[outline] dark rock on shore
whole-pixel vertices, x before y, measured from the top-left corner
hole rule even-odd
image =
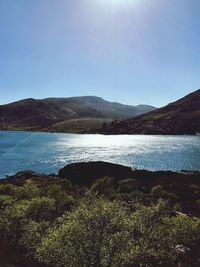
[[[147,185],[147,186],[151,185],[162,184],[169,184],[176,183],[181,185],[186,184],[200,184],[200,172],[196,171],[182,171],[178,172],[168,171],[159,171],[137,170],[133,170],[129,167],[121,165],[105,162],[100,161],[98,162],[86,162],[74,163],[67,165],[63,168],[59,170],[58,176],[69,179],[73,183],[79,185],[89,185],[93,183],[96,179],[102,178],[106,176],[115,178],[117,180],[121,180],[127,178],[131,178],[139,180],[140,184]]]
[[[88,185],[93,183],[96,179],[101,178],[107,176],[115,178],[119,180],[124,178],[128,178],[133,176],[133,172],[131,168],[129,167],[111,163],[98,161],[100,162],[89,162],[75,163],[67,165],[63,168],[64,169],[59,170],[59,176],[63,178],[67,178],[71,180],[72,183],[80,185]]]
[[[100,161],[95,162],[82,162],[69,164],[59,170],[58,175],[54,174],[43,174],[39,173],[29,170],[19,172],[12,176],[0,180],[2,183],[23,184],[26,180],[31,179],[39,180],[62,179],[66,179],[70,180],[74,184],[84,186],[90,185],[98,179],[106,176],[111,177],[118,181],[125,179],[130,178],[138,180],[140,185],[153,186],[159,184],[164,184],[168,186],[172,184],[176,184],[182,186],[185,184],[200,184],[200,172],[196,171],[182,171],[178,172],[168,171],[156,171],[142,170],[132,169],[129,167],[117,164],[106,162]]]

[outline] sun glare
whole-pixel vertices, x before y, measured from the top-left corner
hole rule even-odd
[[[136,6],[143,0],[97,0],[99,3],[105,6],[107,6],[115,8],[119,8],[130,7]]]

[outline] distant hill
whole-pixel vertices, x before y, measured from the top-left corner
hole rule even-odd
[[[0,105],[0,129],[11,130],[36,130],[70,132],[79,132],[100,127],[105,123],[109,124],[112,120],[120,120],[130,118],[155,109],[155,107],[146,105],[132,106],[107,101],[99,97],[91,96],[85,96],[81,97],[59,98],[49,98],[40,100],[34,99],[27,99],[4,105]]]
[[[198,90],[181,99],[166,106],[162,108],[157,109],[154,111],[141,115],[137,117],[125,120],[112,122],[109,126],[103,128],[97,131],[106,134],[196,134],[200,133],[200,90]]]

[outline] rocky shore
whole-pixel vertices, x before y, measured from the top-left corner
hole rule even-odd
[[[141,192],[148,195],[151,191],[153,187],[160,186],[163,191],[173,193],[171,194],[176,194],[177,199],[181,202],[186,212],[195,214],[200,214],[199,208],[197,203],[200,192],[200,172],[196,171],[185,171],[183,170],[179,172],[167,171],[153,171],[132,169],[132,168],[125,166],[111,163],[98,161],[99,162],[84,162],[68,164],[58,171],[58,174],[48,174],[50,175],[35,172],[30,170],[19,172],[12,176],[0,180],[0,184],[5,184],[22,185],[29,180],[35,181],[43,184],[47,184],[55,181],[60,182],[66,181],[70,182],[73,186],[77,186],[81,188],[90,187],[101,178],[108,177],[112,178],[114,184],[120,183],[120,181],[128,180],[131,185],[131,180],[136,183],[134,190]]]
[[[119,181],[128,178],[137,179],[140,183],[145,185],[166,184],[170,185],[176,183],[181,185],[188,184],[200,184],[200,171],[191,171],[183,170],[179,172],[169,171],[153,171],[133,169],[129,167],[117,164],[110,163],[108,162],[99,161],[95,162],[83,162],[68,164],[58,171],[58,174],[44,174],[35,172],[31,170],[27,170],[19,172],[14,175],[0,180],[0,183],[8,183],[19,184],[31,178],[34,179],[66,179],[70,180],[72,184],[84,186],[90,185],[98,179],[105,177],[113,177],[114,179]]]

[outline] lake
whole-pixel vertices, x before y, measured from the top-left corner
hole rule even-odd
[[[200,136],[156,136],[134,135],[122,135],[114,136],[92,135],[69,134],[51,133],[27,132],[20,132],[0,131],[0,178],[5,177],[5,175],[12,175],[19,171],[26,170],[32,170],[44,173],[57,173],[60,168],[69,163],[83,161],[94,161],[101,160],[125,165],[140,169],[159,170],[200,170]]]

